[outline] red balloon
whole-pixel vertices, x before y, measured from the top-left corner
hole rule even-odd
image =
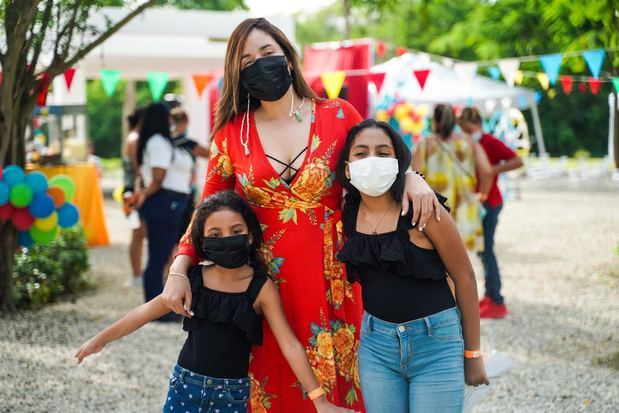
[[[66,199],[66,197],[64,191],[59,187],[49,187],[47,190],[48,196],[49,194],[52,198],[54,202],[55,208],[58,209],[65,203]]]
[[[34,223],[35,219],[32,215],[27,208],[16,208],[13,214],[12,221],[14,226],[19,230],[26,230],[30,228]]]
[[[0,220],[10,220],[13,215],[13,213],[15,209],[10,203],[8,203],[0,207]]]

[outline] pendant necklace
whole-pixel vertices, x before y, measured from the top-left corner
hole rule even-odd
[[[294,106],[294,93],[292,93],[291,100],[291,106],[289,114],[289,118],[290,117],[294,116],[297,122],[301,123],[304,119],[300,111],[301,111],[302,108],[306,100],[305,96],[302,98],[302,102],[296,110],[293,110]]]

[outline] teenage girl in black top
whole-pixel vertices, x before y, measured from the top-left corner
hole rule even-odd
[[[250,399],[248,369],[251,346],[262,344],[262,317],[266,319],[292,369],[320,413],[340,413],[353,411],[334,406],[327,399],[311,368],[304,349],[288,325],[276,286],[266,275],[257,252],[262,242],[262,232],[255,213],[242,197],[232,191],[218,193],[204,200],[196,212],[192,235],[193,244],[201,246],[200,253],[203,264],[190,269],[189,277],[194,297],[191,308],[192,317],[184,320],[183,327],[188,335],[170,378],[168,395],[163,408],[164,412],[174,411],[189,412],[247,412]],[[81,346],[76,355],[78,363],[91,354],[101,351],[106,344],[131,333],[150,321],[157,319],[169,312],[160,295],[140,306]]]
[[[478,301],[474,271],[454,222],[448,214],[442,214],[442,220],[429,222],[422,232],[410,226],[411,217],[401,217],[400,201],[404,186],[404,177],[411,162],[411,154],[402,139],[388,124],[369,119],[351,128],[339,160],[336,173],[340,182],[348,190],[343,211],[343,225],[347,241],[337,257],[346,264],[349,281],[360,281],[365,312],[361,329],[361,341],[358,353],[360,378],[367,413],[458,412],[463,408],[464,384],[477,385],[488,382],[480,352],[480,331]],[[447,275],[455,282],[455,301],[447,282]]]

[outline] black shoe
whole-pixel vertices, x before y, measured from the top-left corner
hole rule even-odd
[[[178,322],[182,321],[183,317],[173,312],[171,312],[167,314],[155,320],[155,321],[162,322]]]

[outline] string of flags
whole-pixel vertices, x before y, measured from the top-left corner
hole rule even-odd
[[[619,94],[619,76],[600,76],[606,56],[606,51],[616,49],[593,49],[581,51],[500,59],[489,61],[463,62],[449,58],[436,56],[441,59],[442,64],[452,68],[458,77],[464,82],[472,81],[484,67],[488,76],[495,80],[503,78],[506,84],[511,87],[522,84],[525,78],[532,78],[537,80],[542,90],[546,91],[551,98],[556,95],[555,86],[559,83],[564,93],[568,96],[574,89],[575,83],[579,83],[578,90],[585,94],[588,85],[590,92],[597,95],[603,83],[611,83]],[[376,86],[376,90],[380,92],[386,73],[378,73],[367,70],[341,70],[321,73],[320,76],[328,98],[334,98],[339,95],[347,76],[363,75],[368,77],[369,81]],[[147,82],[153,101],[160,100],[169,81],[169,73],[152,71],[147,73]],[[583,57],[591,76],[577,75],[561,75],[561,69],[564,59],[573,57]],[[112,69],[102,69],[99,74],[105,94],[109,97],[114,94],[121,78],[121,71]],[[202,96],[215,77],[210,73],[196,73],[191,76],[198,96]],[[37,102],[39,106],[45,106],[51,80],[46,72],[43,72]],[[411,76],[415,78],[422,92],[431,73],[430,67],[412,70]],[[520,70],[521,62],[539,61],[543,72],[527,71]],[[63,73],[67,89],[71,90],[76,68],[70,68]],[[383,58],[389,46],[384,42],[378,40],[375,44],[375,54]],[[396,56],[401,56],[409,52],[405,47],[397,47]],[[430,55],[426,54],[430,63]],[[0,83],[2,75],[0,71]]]

